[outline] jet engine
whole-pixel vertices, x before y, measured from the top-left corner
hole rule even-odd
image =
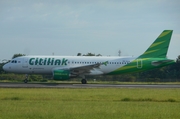
[[[56,80],[66,80],[70,78],[70,71],[68,70],[54,70],[53,73],[53,79]]]

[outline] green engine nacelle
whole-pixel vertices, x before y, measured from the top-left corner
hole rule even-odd
[[[56,70],[53,72],[53,76],[54,80],[66,80],[70,78],[70,71],[68,70]]]

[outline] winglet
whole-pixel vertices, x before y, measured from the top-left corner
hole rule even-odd
[[[169,45],[171,38],[171,37],[173,30],[164,30],[158,37],[151,45],[143,54],[138,57],[139,58],[156,58],[154,57],[160,58],[164,58],[166,57],[169,46]]]

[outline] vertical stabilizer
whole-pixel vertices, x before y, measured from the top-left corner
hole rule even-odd
[[[143,54],[138,57],[141,58],[156,58],[154,57],[159,58],[164,58],[166,57],[169,46],[169,45],[171,38],[171,37],[173,30],[164,30],[158,37],[151,45]]]

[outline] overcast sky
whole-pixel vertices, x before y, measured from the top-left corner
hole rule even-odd
[[[10,59],[16,53],[20,53],[28,55],[53,55],[63,55],[74,56],[78,53],[85,54],[89,52],[97,54],[116,56],[118,55],[118,50],[121,50],[121,55],[130,56],[138,56],[144,52],[163,30],[167,29],[174,30],[171,41],[168,54],[168,58],[176,58],[180,53],[180,0],[0,0],[0,60],[5,59]]]

